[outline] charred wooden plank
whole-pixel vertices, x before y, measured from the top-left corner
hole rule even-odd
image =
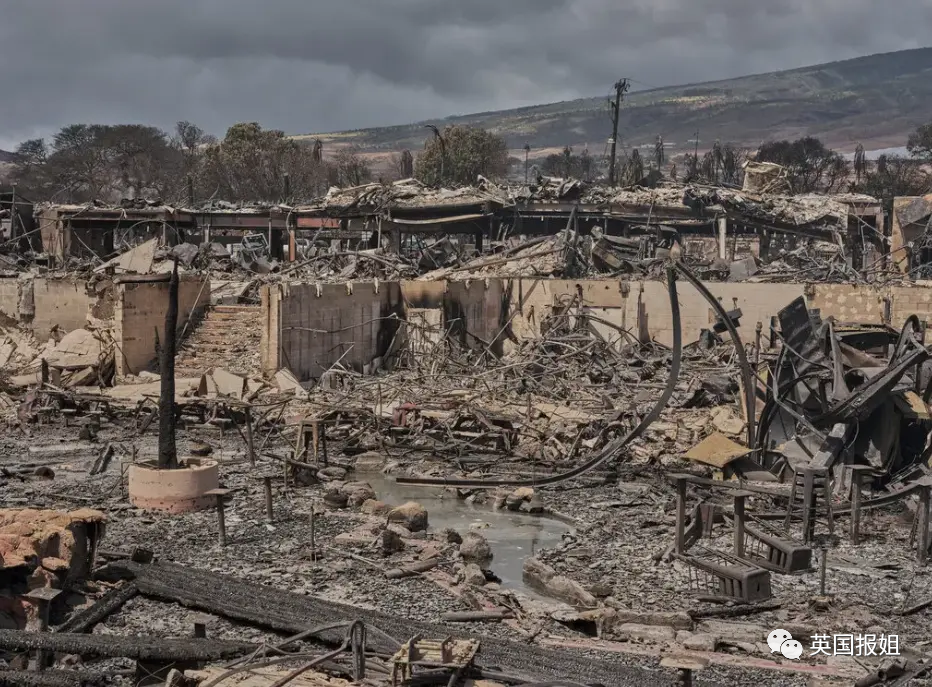
[[[73,671],[48,670],[43,672],[9,671],[0,670],[0,687],[90,687],[106,684],[106,677],[100,674],[87,675]]]
[[[119,609],[128,601],[136,596],[139,592],[138,587],[132,582],[119,588],[111,590],[91,606],[73,615],[65,622],[56,628],[54,632],[63,633],[84,633],[89,631],[98,623],[104,620]]]
[[[206,661],[232,658],[256,650],[256,644],[208,639],[165,639],[147,636],[126,637],[106,635],[91,635],[67,633],[31,633],[13,630],[0,630],[0,648],[11,651],[29,651],[42,650],[95,658],[112,658],[121,657],[139,660],[170,661]]]
[[[260,627],[296,634],[312,626],[360,619],[394,638],[395,645],[377,633],[368,634],[367,643],[375,650],[393,654],[401,643],[414,636],[443,637],[450,635],[450,626],[423,622],[297,594],[219,574],[163,562],[142,565],[120,560],[105,567],[108,580],[118,576],[135,580],[143,596],[172,602]],[[656,684],[651,671],[627,666],[619,662],[595,659],[564,651],[533,646],[489,636],[458,631],[456,637],[481,640],[481,664],[528,681],[562,678],[569,674],[586,683],[599,682],[607,687]],[[315,635],[324,643],[339,646],[344,640],[345,630],[332,630]]]

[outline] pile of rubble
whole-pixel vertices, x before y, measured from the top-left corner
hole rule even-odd
[[[622,276],[638,278],[655,278],[662,275],[664,261],[679,250],[674,233],[660,231],[651,236],[630,239],[605,235],[598,229],[585,236],[574,230],[565,230],[555,235],[526,240],[487,256],[482,256],[455,266],[434,270],[420,276],[420,280],[463,280],[496,277],[608,278]]]
[[[377,212],[394,208],[416,208],[447,205],[472,205],[490,201],[498,203],[508,203],[508,198],[499,187],[481,179],[478,185],[452,189],[444,188],[437,189],[429,187],[415,179],[408,178],[388,184],[379,184],[375,183],[351,188],[331,188],[323,199],[312,205],[302,209],[318,209],[333,213],[346,212],[352,210],[358,211]]]
[[[70,512],[0,509],[0,586],[0,630],[23,629],[39,620],[35,613],[35,606],[26,596],[41,589],[67,589],[87,579],[94,569],[97,546],[104,533],[105,514],[88,508]]]
[[[378,250],[310,252],[291,266],[213,246],[142,244],[96,269],[97,284],[119,274],[151,274],[176,265],[229,278],[215,286],[215,303],[255,299],[257,284],[278,279],[479,279],[487,277],[666,277],[672,343],[653,341],[641,321],[632,329],[610,322],[572,293],[551,302],[531,338],[520,341],[505,321],[491,341],[468,336],[455,315],[409,309],[375,375],[335,362],[317,382],[302,384],[286,369],[264,379],[247,353],[221,341],[244,364],[233,371],[199,358],[205,372],[175,380],[173,395],[160,376],[147,372],[114,387],[114,341],[95,323],[41,345],[12,327],[0,336],[4,397],[17,405],[0,449],[0,486],[7,501],[37,510],[0,511],[0,661],[0,681],[15,684],[116,684],[144,680],[209,684],[243,676],[253,684],[482,680],[509,685],[566,679],[607,684],[662,684],[695,670],[722,684],[798,684],[813,672],[851,680],[864,674],[917,677],[930,665],[924,615],[932,605],[932,585],[922,573],[932,550],[932,413],[932,364],[918,317],[909,317],[903,329],[840,323],[810,310],[802,297],[781,310],[772,331],[749,346],[737,336],[741,310],[726,310],[697,277],[723,272],[719,263],[693,270],[676,231],[657,228],[636,238],[580,231],[574,215],[560,234],[507,244],[497,253],[476,258],[444,237],[406,256]],[[178,440],[186,465],[212,464],[223,478],[204,494],[211,509],[175,515],[148,512],[128,501],[124,470],[159,461],[167,426]],[[827,630],[850,634],[856,624],[872,634],[899,632],[911,648],[901,662],[774,661],[765,639],[775,626],[802,638]],[[661,188],[620,191],[610,202],[692,204],[809,223],[838,219],[832,205],[799,198],[791,204],[724,189]],[[406,182],[395,187],[376,185],[328,196],[335,206],[481,200],[475,190],[446,194]],[[696,341],[684,341],[679,302],[686,281],[715,313]],[[42,620],[46,587],[84,593],[92,602],[81,608],[59,607],[50,633]],[[720,278],[747,280],[768,272],[805,270],[806,250],[774,265],[727,266]],[[107,528],[120,548],[88,559],[102,531],[103,514],[66,507],[74,502],[107,510]],[[535,530],[520,545],[496,539],[496,527]],[[555,198],[586,190],[564,179],[541,192]],[[844,260],[836,254],[812,263],[842,276]],[[461,623],[483,623],[482,635]]]
[[[6,382],[14,387],[25,388],[43,382],[62,388],[71,388],[85,386],[109,386],[113,383],[115,368],[115,349],[110,329],[89,324],[87,328],[74,330],[66,334],[52,337],[44,344],[39,344],[31,334],[19,329],[7,328],[0,331],[3,337],[0,344],[0,364],[7,375]]]
[[[284,374],[275,387],[214,369],[200,381],[200,389],[179,393],[185,440],[192,451],[228,454],[220,511],[167,517],[128,508],[117,489],[123,480],[92,451],[82,496],[111,509],[107,531],[128,550],[104,553],[108,561],[85,592],[96,600],[47,633],[0,633],[0,651],[17,666],[27,656],[82,656],[47,671],[49,678],[90,680],[95,668],[128,678],[153,671],[161,678],[213,681],[242,668],[262,685],[301,673],[317,684],[427,667],[429,651],[437,651],[447,680],[452,669],[510,684],[568,675],[615,684],[664,684],[679,670],[704,670],[724,684],[769,683],[760,648],[773,624],[793,631],[844,626],[846,614],[812,595],[802,578],[820,554],[802,541],[804,508],[813,507],[817,531],[825,520],[824,502],[791,495],[777,483],[783,470],[807,470],[784,449],[771,448],[772,430],[759,427],[768,450],[749,448],[738,351],[733,342],[681,342],[668,348],[604,326],[595,315],[569,302],[545,325],[542,336],[496,356],[486,349],[465,347],[445,329],[429,332],[385,374],[368,378],[344,372],[308,394]],[[564,518],[573,531],[522,561],[526,580],[546,598],[519,593],[496,581],[492,530],[431,528],[441,515],[416,503],[394,502],[370,471],[384,466],[399,482],[447,484],[452,501],[475,508],[471,519],[487,519],[482,507],[521,517]],[[134,401],[109,407],[98,440],[119,447],[131,436],[135,461],[152,454],[150,422]],[[853,366],[842,370],[849,390],[870,380],[868,351],[892,342],[862,328],[857,335],[830,323]],[[782,353],[750,350],[758,372],[771,359],[776,380],[792,348],[816,366],[805,380],[836,379],[794,327],[787,310]],[[828,589],[839,592],[853,566],[849,552],[832,554]],[[757,581],[757,587],[698,587],[698,572],[713,579]],[[890,368],[916,366],[915,340],[906,339]],[[799,665],[852,679],[864,671],[856,665]],[[783,386],[775,397],[799,415],[817,401],[792,398]],[[47,484],[79,484],[74,457]],[[901,460],[866,460],[894,473],[916,458],[903,447]],[[38,499],[62,499],[23,475],[26,492]],[[775,533],[770,514],[782,515],[794,512],[789,530]],[[731,507],[739,486],[753,490],[745,511]],[[790,593],[774,601],[782,571],[791,570]],[[595,634],[632,658],[602,654]],[[863,522],[860,536],[876,539],[881,522]],[[892,386],[891,403],[899,409],[910,391]],[[743,528],[745,550],[733,552],[735,527]],[[725,606],[697,602],[689,591],[728,602]],[[759,624],[731,623],[728,616],[758,616]],[[482,635],[463,629],[463,622],[484,623]],[[924,665],[910,659],[903,674],[920,673]],[[282,657],[265,670],[263,651]],[[242,445],[229,460],[229,436]],[[193,622],[199,636],[179,640]],[[767,552],[791,551],[785,563]],[[586,648],[583,660],[566,647]],[[840,518],[844,506],[835,500],[833,514]],[[354,608],[333,602],[352,597]],[[219,526],[222,546],[211,545]],[[904,638],[916,628],[903,624]]]
[[[354,251],[310,250],[317,255],[308,255],[297,264],[289,267],[282,271],[282,275],[289,278],[327,282],[340,282],[377,279],[384,281],[393,281],[412,278],[418,274],[417,266],[400,255],[379,248]]]

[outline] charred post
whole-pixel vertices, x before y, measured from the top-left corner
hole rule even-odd
[[[179,280],[177,259],[175,260],[169,285],[169,294],[160,364],[160,374],[161,378],[159,412],[160,416],[158,458],[158,468],[163,469],[174,469],[179,467],[176,442],[175,377],[176,333],[177,329]]]

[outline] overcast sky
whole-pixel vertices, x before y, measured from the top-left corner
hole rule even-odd
[[[26,138],[45,136],[70,123],[147,123],[170,129],[178,119],[188,119],[217,135],[237,121],[253,121],[294,134],[393,124],[466,113],[606,94],[617,77],[632,77],[640,85],[663,86],[799,66],[881,52],[926,46],[932,19],[932,0],[525,0],[0,0],[0,148],[10,149]]]

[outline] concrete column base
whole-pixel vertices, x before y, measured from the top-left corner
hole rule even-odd
[[[204,494],[219,487],[219,470],[217,462],[192,458],[182,461],[184,467],[170,470],[159,470],[154,462],[131,464],[128,473],[128,490],[130,503],[139,508],[174,513],[190,512],[216,506],[216,498]]]

